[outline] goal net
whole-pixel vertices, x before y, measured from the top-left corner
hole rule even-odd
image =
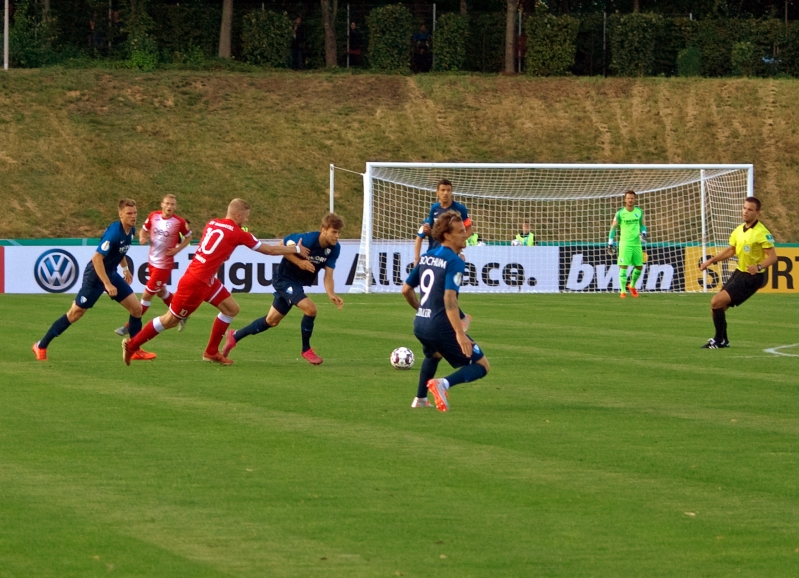
[[[726,247],[730,233],[739,224],[742,201],[753,193],[753,167],[749,165],[644,165],[368,163],[364,178],[364,212],[358,263],[350,292],[398,292],[413,264],[415,236],[436,200],[437,183],[443,178],[452,181],[454,199],[467,207],[479,244],[465,248],[466,270],[461,290],[467,292],[595,292],[619,290],[617,259],[606,253],[608,233],[616,211],[623,207],[624,192],[636,190],[648,232],[644,250],[644,270],[636,285],[644,291],[708,291],[727,280],[734,264],[701,272],[698,267],[704,256]],[[535,238],[534,247],[512,243],[527,221]],[[422,253],[427,252],[427,240],[423,242]]]

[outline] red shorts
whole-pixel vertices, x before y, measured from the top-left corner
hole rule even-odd
[[[148,292],[154,295],[158,293],[161,289],[167,285],[172,271],[168,269],[160,269],[148,264],[149,278],[146,287]]]
[[[231,295],[216,276],[210,286],[203,281],[190,274],[184,274],[179,281],[178,286],[169,308],[173,315],[181,319],[185,319],[198,309],[202,303],[206,302],[216,307]]]

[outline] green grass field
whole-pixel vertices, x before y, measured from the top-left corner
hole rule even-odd
[[[292,312],[280,327],[242,342],[232,354],[234,367],[211,366],[200,360],[215,310],[204,305],[181,334],[171,331],[148,344],[159,359],[125,367],[113,328],[125,321],[125,310],[105,299],[50,347],[48,363],[35,362],[29,347],[69,305],[69,296],[0,296],[0,577],[140,576],[145,577],[268,576],[454,576],[799,576],[799,358],[767,354],[764,349],[798,343],[799,311],[794,297],[761,294],[729,314],[731,349],[711,351],[698,348],[713,333],[707,295],[646,295],[621,302],[616,295],[461,296],[462,307],[475,317],[470,332],[487,353],[492,369],[486,379],[452,389],[450,413],[410,409],[421,351],[412,334],[413,313],[400,296],[346,296],[342,312],[320,297],[314,345],[326,363],[314,368],[299,357],[299,312]],[[236,295],[243,309],[235,328],[268,310],[268,296]],[[405,344],[417,352],[417,367],[407,373],[392,369],[387,359],[392,349]],[[799,355],[798,346],[781,351]]]

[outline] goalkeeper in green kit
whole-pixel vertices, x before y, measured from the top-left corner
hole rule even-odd
[[[608,253],[613,255],[615,251],[614,241],[617,226],[620,230],[618,255],[620,298],[627,298],[626,290],[629,289],[632,297],[639,297],[635,286],[642,272],[643,264],[643,254],[642,243],[647,239],[647,232],[644,222],[642,209],[636,205],[637,197],[636,191],[628,190],[623,197],[625,206],[616,213],[609,232],[608,245]],[[628,282],[628,266],[633,266],[634,268]]]

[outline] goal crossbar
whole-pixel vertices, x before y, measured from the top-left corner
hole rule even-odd
[[[465,291],[540,291],[605,290],[618,289],[610,280],[611,271],[618,271],[617,265],[602,257],[610,223],[626,190],[636,190],[651,231],[650,272],[661,274],[661,284],[652,276],[645,287],[657,290],[708,290],[707,276],[700,276],[701,289],[688,276],[693,274],[685,263],[697,257],[685,247],[698,247],[697,255],[725,242],[740,215],[740,201],[754,193],[754,173],[752,164],[597,164],[575,163],[427,163],[369,162],[364,173],[364,205],[360,255],[352,291],[398,291],[397,281],[409,269],[414,236],[434,201],[437,183],[442,177],[452,181],[455,200],[467,206],[483,245],[465,250],[467,262],[480,279],[471,279]],[[529,221],[537,240],[536,247],[509,248],[522,220]],[[539,277],[522,278],[513,266],[526,264],[530,270],[559,268],[552,283],[541,282],[550,275],[539,270]],[[500,283],[483,269],[500,262],[504,272]],[[388,268],[393,270],[393,282],[386,282]],[[575,268],[587,272],[585,277],[575,276]],[[575,253],[574,246],[582,246],[582,252]],[[582,288],[589,276],[594,280]]]

